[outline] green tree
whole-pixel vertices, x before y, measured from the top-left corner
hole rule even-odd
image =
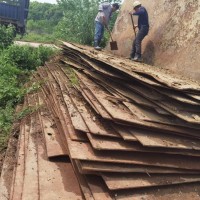
[[[57,25],[55,33],[56,37],[58,37],[69,41],[88,45],[92,45],[93,41],[94,33],[94,20],[96,15],[97,15],[99,3],[104,1],[96,0],[58,0],[58,5],[59,3],[60,8],[62,8],[64,13],[64,16],[61,22]],[[111,24],[113,25],[116,19],[116,15],[114,15]],[[111,2],[122,2],[119,0],[117,1],[108,1]]]
[[[88,45],[92,45],[94,36],[94,20],[96,16],[98,11],[98,7],[102,0],[58,0],[58,5],[54,5],[46,3],[31,2],[27,26],[27,31],[30,37],[26,36],[25,39],[31,40],[38,38],[37,35],[41,37],[40,41],[48,41],[48,37],[51,40],[55,41],[55,38]],[[110,23],[110,29],[112,29],[116,19],[118,13],[114,13]],[[104,37],[103,42],[105,44],[109,37],[107,32]],[[117,0],[113,1],[108,1],[111,3],[118,2],[119,4],[122,0]],[[45,37],[47,40],[44,40]]]
[[[27,26],[27,31],[30,32],[34,32],[40,34],[53,34],[54,28],[62,18],[63,17],[63,13],[62,9],[60,9],[58,5],[54,4],[44,3],[36,2],[32,2],[30,3],[29,12]]]

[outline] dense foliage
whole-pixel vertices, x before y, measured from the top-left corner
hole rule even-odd
[[[56,36],[69,41],[85,44],[89,44],[93,41],[94,25],[94,20],[95,16],[97,13],[97,0],[82,0],[62,0],[59,2],[59,6],[63,8],[64,16],[56,28]]]
[[[13,40],[15,36],[14,35],[14,28],[11,26],[10,26],[6,28],[5,26],[1,26],[0,29],[0,48],[1,50],[5,48],[6,48],[13,43]]]
[[[99,0],[59,0],[58,3],[63,10],[64,16],[56,28],[56,36],[69,41],[84,44],[91,45],[93,44],[94,32],[94,20],[97,14],[98,10],[98,6],[101,1]],[[115,21],[117,16],[115,13],[112,18],[111,25],[114,25],[113,21]],[[104,38],[104,42],[105,40],[107,38]],[[114,1],[117,2],[121,2],[119,1]]]
[[[36,39],[39,41],[45,41],[45,37],[47,41],[55,41],[55,39],[60,39],[83,44],[89,45],[93,45],[94,31],[94,20],[97,14],[98,10],[98,6],[101,0],[58,0],[58,5],[45,3],[31,2],[27,29],[29,33],[29,36],[26,36],[25,39]],[[118,13],[114,13],[112,19],[110,23],[110,28],[112,29]],[[104,45],[109,37],[109,36],[106,32],[104,39]],[[36,37],[33,33],[39,34],[43,37]],[[109,1],[112,2],[116,2],[120,3],[122,0]]]
[[[7,135],[11,125],[14,118],[14,109],[16,104],[20,102],[26,92],[23,87],[24,84],[28,79],[31,71],[36,69],[39,66],[43,65],[46,60],[54,53],[54,50],[43,46],[38,47],[40,48],[35,48],[28,46],[18,46],[13,44],[13,43],[14,33],[13,29],[9,27],[7,30],[5,27],[0,26],[0,41],[1,37],[5,39],[0,42],[0,151],[4,146],[6,138],[7,140]]]
[[[62,18],[63,17],[63,13],[61,9],[60,9],[58,5],[46,3],[40,3],[35,1],[30,3],[28,19],[27,28],[29,32],[34,32],[40,34],[53,34],[54,28]]]

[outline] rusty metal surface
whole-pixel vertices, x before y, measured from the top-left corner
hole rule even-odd
[[[128,136],[130,137],[127,139],[137,141],[130,131],[135,127],[140,126],[147,130],[161,130],[161,137],[169,131],[174,138],[179,138],[178,134],[190,137],[198,137],[198,126],[195,127],[188,122],[188,125],[177,120],[178,118],[172,111],[171,106],[168,111],[159,104],[155,104],[164,97],[169,97],[174,101],[178,101],[177,107],[186,103],[188,104],[187,109],[195,113],[194,105],[198,107],[198,103],[187,96],[192,92],[199,93],[199,87],[192,83],[188,83],[185,87],[182,81],[178,79],[179,85],[174,84],[175,79],[173,77],[167,81],[169,74],[165,75],[161,71],[153,72],[150,68],[145,72],[145,65],[139,71],[135,67],[131,68],[131,62],[127,62],[122,59],[119,62],[114,60],[112,56],[97,53],[98,57],[86,48],[80,48],[71,44],[66,44],[65,49],[66,54],[70,60],[69,64],[73,67],[77,76],[78,84],[70,87],[70,75],[67,71],[61,70],[66,74],[57,73],[55,77],[60,86],[59,80],[65,81],[65,86],[72,104],[77,108],[89,130],[87,135],[91,143],[80,143],[72,141],[70,138],[67,139],[68,147],[72,160],[76,158],[80,173],[85,174],[87,180],[88,174],[99,173],[100,166],[84,168],[78,164],[84,161],[93,162],[96,164],[100,162],[107,162],[102,170],[112,171],[121,169],[124,173],[128,169],[121,166],[118,168],[111,167],[115,164],[120,166],[123,163],[136,164],[141,166],[135,169],[136,171],[140,170],[144,172],[146,166],[156,173],[163,172],[167,174],[171,173],[181,173],[181,169],[191,169],[187,171],[182,170],[184,174],[195,172],[194,165],[198,169],[197,159],[191,157],[199,155],[197,151],[184,149],[171,149],[147,148],[143,147],[138,149],[134,145],[123,141]],[[116,138],[112,137],[107,137],[108,135],[96,132],[99,122],[103,126],[108,125],[107,119],[112,127],[121,137]],[[142,85],[140,92],[150,89],[157,91],[162,87],[162,93],[149,93],[146,95],[152,95],[153,99],[147,100],[146,96],[139,95],[138,91],[134,92],[130,86],[132,80],[133,85],[138,82]],[[152,153],[130,153],[128,151],[158,152],[161,154]],[[182,181],[175,182],[169,175],[169,185],[176,183],[182,183]],[[121,125],[116,125],[113,121],[123,123],[130,126],[125,128]],[[187,159],[189,155],[193,164],[188,167]],[[180,117],[189,114],[181,112]],[[130,115],[126,120],[126,110]],[[174,95],[179,89],[180,95]],[[173,97],[169,91],[174,91]],[[174,144],[179,145],[178,139]],[[164,160],[159,159],[162,154]],[[166,88],[169,93],[164,93]],[[190,144],[185,145],[190,149]],[[64,64],[68,64],[67,59]],[[161,169],[167,166],[167,169]],[[111,166],[107,165],[112,162]],[[108,117],[108,113],[112,118]],[[127,151],[126,155],[123,151]],[[133,104],[132,99],[135,103],[137,104]]]
[[[199,200],[200,198],[199,192],[200,186],[199,184],[190,184],[186,185],[182,184],[184,185],[174,185],[170,187],[155,188],[143,189],[139,190],[117,191],[116,194],[116,199],[119,200],[131,200],[136,199],[143,200],[141,199],[155,200],[159,199],[160,200],[167,200],[171,199],[182,200],[189,200],[193,199],[195,200]]]
[[[135,121],[131,115],[130,111],[120,102],[118,102],[117,101],[118,105],[116,105],[116,100],[115,102],[114,97],[112,101],[107,100],[107,97],[111,94],[105,93],[107,92],[102,89],[98,89],[100,88],[96,85],[94,84],[87,84],[87,87],[91,86],[90,89],[91,90],[93,91],[93,95],[98,99],[101,104],[112,117],[117,120],[132,122],[132,121],[135,122]],[[85,80],[83,76],[81,77],[85,82],[83,83],[86,83],[86,78]],[[123,118],[122,118],[120,113],[122,112],[123,109]],[[88,82],[90,81],[88,80],[87,80]]]
[[[38,199],[39,197],[39,193],[38,170],[39,172],[38,165],[37,144],[36,139],[37,141],[37,136],[38,132],[37,131],[38,127],[34,126],[39,123],[38,122],[36,119],[36,115],[32,116],[31,117],[31,123],[29,136],[27,152],[27,156],[25,159],[24,179],[23,184],[24,187],[23,188],[22,197],[21,195],[22,200],[29,199]],[[31,181],[31,185],[30,183]]]
[[[177,103],[177,102],[167,98],[156,91],[149,90],[149,89],[142,86],[142,85],[136,84],[138,85],[131,86],[131,88],[147,98],[148,99],[155,102],[155,104],[159,106],[165,110],[173,115],[174,115],[179,118],[186,121],[186,122],[198,124],[200,123],[198,116],[199,116],[199,112],[198,109],[199,105],[195,108],[196,107],[191,107],[192,110],[189,109],[189,105],[188,107],[185,107],[179,103]],[[156,95],[157,99],[156,99],[154,99]],[[196,114],[197,118],[194,117]],[[156,100],[158,101],[156,102],[155,100]],[[141,90],[142,87],[142,92]]]
[[[12,191],[10,195],[10,199],[12,200],[16,199],[20,199],[22,195],[23,187],[24,178],[25,164],[25,135],[27,135],[30,133],[25,130],[25,125],[27,122],[27,120],[24,120],[21,124],[20,130],[21,134],[20,134],[18,150],[18,157],[17,162],[16,169],[14,173],[13,180],[13,187]],[[30,129],[30,126],[29,127]]]
[[[76,175],[79,182],[79,184],[81,188],[82,192],[84,196],[83,199],[86,200],[94,200],[94,197],[91,190],[90,189],[86,180],[85,176],[81,174],[78,172],[78,168],[76,164],[76,161],[72,159],[71,158],[71,162]]]
[[[118,92],[128,98],[132,100],[135,104],[140,105],[144,108],[148,109],[151,108],[155,109],[155,114],[158,113],[163,113],[163,115],[170,115],[170,113],[166,110],[166,106],[163,107],[163,105],[161,104],[155,105],[159,102],[150,102],[155,100],[159,101],[168,99],[168,101],[173,102],[174,105],[176,105],[176,109],[181,111],[182,113],[184,108],[186,107],[188,111],[193,112],[197,112],[198,115],[198,111],[199,103],[192,101],[189,102],[192,104],[185,104],[185,101],[189,101],[190,100],[180,99],[182,100],[181,102],[179,98],[179,104],[183,104],[181,106],[176,103],[178,102],[171,98],[171,97],[175,96],[173,95],[170,96],[167,89],[163,91],[165,91],[167,91],[167,95],[163,92],[164,96],[163,95],[161,96],[158,92],[161,90],[157,89],[156,88],[156,93],[151,93],[148,91],[153,89],[151,87],[144,90],[148,92],[143,91],[141,94],[141,88],[138,89],[134,87],[130,87],[130,83],[129,85],[125,84],[117,83],[111,80],[109,80],[96,74],[92,72],[86,73],[90,78],[94,78],[97,79],[96,82],[100,81],[102,82],[101,86],[106,85],[106,88],[112,87],[113,90],[115,90],[115,93]],[[174,124],[172,116],[171,115],[171,119],[169,120],[165,117],[164,119],[160,118],[162,119],[161,123],[170,124]],[[137,86],[142,83],[134,82],[132,80],[132,85]],[[179,122],[179,126],[188,126],[188,124]],[[167,109],[172,108],[171,105],[167,105]],[[124,99],[124,103],[128,103],[128,100]],[[174,92],[175,94],[175,91],[170,91],[170,93]],[[149,94],[145,96],[145,93]],[[155,99],[155,96],[157,96],[157,99]],[[195,104],[197,106],[194,106],[194,102]],[[152,114],[154,113],[151,110]],[[159,107],[160,106],[162,106],[162,107],[163,108]],[[193,117],[192,115],[192,119],[194,119]],[[150,93],[151,96],[149,96]],[[176,96],[175,99],[177,99]],[[177,124],[177,119],[176,122]]]
[[[137,144],[124,142],[122,139],[117,139],[105,137],[98,136],[100,137],[93,135],[95,134],[87,133],[87,135],[91,144],[94,149],[101,150],[107,150],[124,151],[137,151],[141,150],[142,152],[142,148],[140,149]]]
[[[77,199],[81,200],[83,198],[82,197],[78,182],[70,162],[66,159],[62,159],[52,160],[54,162],[50,162],[47,158],[47,155],[45,149],[45,141],[42,135],[40,136],[39,136],[37,141],[38,145],[38,155],[39,177],[39,181],[40,199],[44,200],[55,199],[59,199],[63,200],[68,199]]]
[[[92,193],[95,200],[112,200],[114,198],[113,195],[109,194],[109,192],[104,183],[103,182],[100,177],[96,176],[88,176],[86,179],[88,183],[90,189]]]
[[[81,200],[82,198],[81,192],[75,175],[71,164],[65,156],[65,158],[52,160],[54,162],[49,162],[47,158],[47,153],[45,147],[45,141],[43,136],[42,135],[38,135],[37,139],[38,149],[38,156],[39,176],[39,180],[40,198],[43,199],[58,198],[63,200],[67,198],[72,199],[79,199]],[[61,138],[62,132],[57,136]]]
[[[79,48],[80,46],[67,43],[68,42],[63,42],[64,45],[67,46],[66,50],[76,50],[75,54],[80,53],[86,54],[89,58],[93,58],[97,61],[104,65],[112,65],[112,69],[114,69],[118,71],[118,72],[122,72],[126,71],[129,75],[134,77],[137,74],[132,72],[135,71],[140,71],[152,76],[162,82],[169,87],[174,89],[191,93],[195,93],[199,94],[200,91],[200,87],[199,83],[170,72],[170,71],[165,70],[158,67],[156,68],[152,68],[152,66],[138,63],[133,63],[133,62],[123,58],[117,57],[117,60],[116,57],[110,54],[110,55],[106,52],[101,52],[97,53],[86,47]],[[145,81],[144,77],[140,76],[141,80]],[[138,74],[136,78],[139,78]],[[158,83],[155,82],[157,85]]]
[[[60,73],[59,72],[59,70],[55,75],[57,78],[58,83],[61,89],[63,97],[65,104],[67,107],[73,125],[76,130],[81,130],[79,131],[87,132],[89,131],[83,119],[75,106],[72,102],[68,94],[68,91],[65,85],[66,79],[62,76],[63,74],[59,74],[61,73],[62,73],[62,70],[60,70]]]
[[[72,166],[67,157],[63,158],[59,158],[54,160],[48,161],[48,153],[46,149],[46,141],[42,132],[42,127],[38,115],[40,113],[34,112],[21,126],[23,127],[20,133],[20,140],[17,167],[15,171],[15,179],[13,185],[13,190],[10,199],[18,199],[16,200],[25,199],[41,199],[45,200],[50,199],[74,199],[79,200],[83,199],[79,185],[73,170]],[[30,106],[35,106],[40,102],[36,100],[37,95],[28,95],[28,102]],[[52,115],[48,113],[45,114],[48,115],[50,121],[52,121]],[[58,151],[57,147],[53,146],[55,147],[54,151],[57,152]],[[57,131],[57,137],[60,137]],[[44,123],[47,125],[49,123]]]
[[[90,132],[94,133],[94,134],[110,136],[111,137],[120,137],[106,122],[94,113],[94,111],[81,99],[79,94],[73,89],[67,88],[70,89],[70,96],[73,102],[77,108],[79,112],[83,118]]]
[[[173,129],[175,128],[169,127],[158,125],[161,126],[162,129],[166,128],[165,129],[167,128],[168,129]],[[192,122],[196,122],[196,120],[199,121],[197,120],[198,118],[199,117],[192,118],[194,117],[190,118],[194,121]],[[180,131],[182,132],[187,130],[183,129],[180,130],[180,127],[179,130],[177,128],[176,131]],[[181,115],[179,116],[184,117],[184,113],[183,115]],[[108,106],[107,108],[109,108]],[[84,51],[84,53],[85,53],[85,52]],[[116,66],[115,65],[115,67],[116,67]],[[172,111],[172,113],[173,113],[173,112]],[[198,116],[198,115],[197,114],[197,116]],[[154,126],[155,126],[155,125],[154,124]]]
[[[110,190],[117,190],[126,189],[141,188],[159,186],[171,185],[180,184],[186,183],[199,182],[200,176],[198,175],[158,175],[154,174],[148,175],[149,174],[144,175],[140,175],[120,174],[113,174],[111,175],[102,173],[102,177]]]
[[[122,152],[119,154],[114,153],[116,152],[106,152],[106,154],[103,152],[98,151],[94,151],[90,145],[90,144],[86,143],[82,143],[68,140],[68,144],[70,151],[71,157],[74,159],[92,161],[107,162],[120,163],[135,164],[153,166],[167,167],[184,169],[199,170],[200,170],[199,164],[200,162],[198,159],[190,157],[190,162],[188,162],[188,156],[168,155],[162,156],[162,160],[161,158],[160,160],[161,154],[151,153],[142,153],[136,152],[138,153],[130,152],[131,153],[126,152]]]
[[[128,141],[124,141],[120,139],[115,138],[111,138],[100,136],[95,135],[90,133],[87,133],[87,135],[91,144],[93,148],[97,150],[112,151],[118,151],[119,154],[121,152],[119,151],[136,152],[144,152],[161,153],[166,154],[183,155],[200,157],[200,153],[199,149],[197,152],[198,147],[195,147],[196,141],[193,140],[193,142],[187,139],[183,138],[180,138],[183,140],[178,140],[178,138],[164,136],[159,138],[159,134],[152,134],[153,135],[151,138],[151,134],[142,134],[140,136],[140,133],[136,134],[139,140],[138,139],[139,142]]]
[[[59,134],[56,125],[55,127],[55,122],[51,119],[53,119],[47,108],[42,108],[40,114],[40,121],[42,128],[42,129],[44,132],[46,146],[47,150],[47,154],[49,158],[52,157],[68,155],[66,150],[62,145],[60,134],[60,132]]]
[[[125,96],[134,101],[130,104],[128,99],[120,100],[126,105],[128,104],[129,106],[141,105],[140,109],[144,108],[141,115],[138,115],[141,119],[145,119],[145,118],[141,118],[143,114],[149,114],[147,111],[147,109],[151,108],[155,109],[155,113],[154,115],[152,111],[151,112],[151,117],[154,117],[152,116],[157,114],[156,113],[167,113],[165,114],[170,115],[168,112],[154,104],[146,99],[142,98],[136,93],[132,90],[130,92],[130,88],[129,90],[122,84],[117,84],[117,83],[107,79],[101,77],[95,74],[90,72],[91,78],[96,78],[103,82],[102,86],[102,88],[104,83],[104,86],[107,82],[106,88],[110,87],[111,86],[114,91],[119,92]],[[173,125],[173,118],[170,120],[167,119],[167,117],[163,118],[160,115],[161,119],[160,120],[158,116],[156,116],[152,119],[147,118],[147,117],[148,116],[143,116],[146,117],[146,119],[146,120],[158,122],[166,124],[170,124]],[[134,83],[137,84],[139,83]],[[134,108],[133,111],[134,113]],[[113,96],[112,98],[114,98]],[[182,126],[184,126],[183,124]],[[148,113],[145,113],[146,112]]]
[[[200,150],[200,142],[199,140],[184,138],[186,137],[177,136],[175,137],[172,135],[165,134],[148,131],[144,131],[139,129],[137,129],[130,132],[137,138],[137,139],[142,145],[146,146],[170,148],[183,149]]]
[[[200,72],[199,68],[200,62],[198,58],[199,51],[200,51],[198,42],[199,38],[197,31],[199,28],[199,8],[200,2],[191,0],[185,1],[181,0],[170,2],[166,0],[162,0],[158,2],[153,2],[150,0],[141,0],[142,4],[145,6],[149,13],[150,23],[150,30],[148,35],[143,42],[143,54],[145,62],[146,63],[157,66],[161,66],[176,73],[199,81],[200,77]],[[132,1],[124,0],[123,4],[117,19],[113,32],[113,37],[117,39],[119,50],[114,52],[118,55],[129,56],[132,43],[134,37],[134,33],[132,29],[131,19],[129,13],[132,9]],[[134,17],[135,23],[137,23],[137,18]]]
[[[152,68],[144,64],[134,64],[126,59],[115,57],[104,52],[96,52],[91,48],[67,43],[63,43],[63,55],[45,64],[44,68],[40,67],[33,75],[33,81],[42,83],[40,90],[27,95],[29,106],[36,107],[41,111],[31,114],[31,131],[26,123],[24,127],[30,134],[24,136],[25,175],[23,185],[27,184],[23,189],[23,199],[27,198],[54,199],[85,199],[89,200],[112,199],[139,196],[141,191],[151,197],[151,191],[155,191],[155,187],[160,190],[162,185],[184,184],[189,185],[188,182],[200,182],[199,173],[200,169],[199,132],[199,101],[200,89],[199,85],[191,81],[184,85],[185,80],[174,76],[160,69],[152,70]],[[51,133],[51,140],[44,138],[42,131],[47,134]],[[142,188],[133,195],[130,188]],[[54,157],[59,154],[63,156],[52,159],[49,163],[49,156]],[[35,186],[27,185],[30,180],[34,182]],[[123,193],[120,189],[126,189],[127,193]],[[143,139],[148,136],[148,141]],[[142,135],[138,131],[142,129]],[[31,172],[31,166],[35,167]],[[101,177],[101,172],[105,181]],[[146,187],[151,187],[150,191]],[[31,197],[31,192],[35,193]]]
[[[104,172],[109,172],[110,174],[115,173],[135,173],[154,174],[199,174],[200,172],[198,171],[194,171],[177,169],[161,167],[148,166],[140,165],[133,165],[127,164],[113,163],[99,162],[89,161],[85,161],[81,160],[80,163],[82,170],[83,170],[95,173]]]
[[[83,134],[79,134],[78,131],[75,130],[72,123],[72,119],[69,117],[69,113],[64,103],[64,98],[63,100],[62,92],[57,88],[59,88],[57,83],[55,82],[54,78],[50,72],[48,74],[51,78],[51,83],[52,83],[50,91],[53,91],[51,92],[53,99],[53,101],[48,104],[53,107],[54,107],[56,111],[56,115],[59,119],[60,120],[56,122],[62,124],[62,126],[57,126],[62,128],[65,133],[66,134],[67,134],[66,129],[67,128],[69,132],[70,136],[73,140],[84,141],[85,141],[85,138]],[[66,124],[66,128],[64,128],[65,126]]]
[[[132,134],[130,133],[129,128],[122,126],[121,126],[117,124],[113,124],[112,126],[119,134],[123,139],[123,140],[127,141],[125,140],[130,141],[137,141],[136,137]]]
[[[87,101],[94,109],[98,113],[105,119],[113,120],[112,119],[112,118],[102,105],[100,103],[98,99],[99,98],[96,98],[90,90],[82,83],[81,85],[80,83],[80,88],[79,90],[82,94],[83,96]],[[86,97],[84,96],[85,94],[86,96]]]

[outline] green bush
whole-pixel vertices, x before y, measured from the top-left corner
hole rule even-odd
[[[0,49],[2,49],[6,48],[12,44],[15,37],[14,30],[15,32],[14,27],[10,26],[7,27],[7,28],[4,26],[0,25]]]
[[[29,79],[30,71],[35,70],[39,66],[43,65],[49,58],[49,57],[55,53],[55,50],[49,47],[42,46],[35,48],[28,46],[22,46],[12,45],[5,49],[0,52],[0,144],[2,139],[2,131],[5,136],[11,125],[13,118],[13,110],[16,104],[22,99],[24,94],[26,94],[26,90],[23,88],[23,84]],[[29,90],[27,88],[27,93]]]
[[[4,130],[3,131],[4,134],[8,133],[11,127],[11,125],[14,119],[14,111],[13,104],[11,102],[7,102],[6,106],[4,108],[0,107],[0,130]],[[1,137],[1,136],[0,134],[0,139]],[[0,133],[1,134],[1,131]]]
[[[49,47],[41,46],[40,46],[37,48],[32,47],[27,45],[28,46],[21,46],[13,45],[11,46],[5,50],[5,59],[8,61],[6,62],[10,62],[18,68],[19,68],[23,70],[35,70],[36,68],[37,67],[43,65],[46,60],[48,60],[49,57],[54,54],[55,50]]]
[[[11,46],[5,50],[5,59],[9,62],[16,66],[18,68],[22,69],[33,70],[41,63],[39,58],[37,57],[36,52],[33,47],[27,46],[21,46],[13,45]]]
[[[3,52],[1,52],[0,61],[0,108],[6,106],[7,102],[13,99],[14,102],[16,99],[16,97],[19,91],[18,84],[18,77],[21,73],[21,70],[16,67],[13,63],[6,59],[5,53]]]
[[[13,120],[14,120],[14,109],[12,103],[8,102],[7,102],[6,106],[2,108],[1,106],[0,109],[0,152],[3,149],[5,149],[7,145],[8,139],[9,134],[8,134],[11,128]]]
[[[56,51],[56,50],[52,48],[48,47],[47,47],[40,45],[37,49],[37,53],[39,58],[41,62],[40,65],[44,65],[45,61],[47,61],[49,58],[50,57],[57,52]]]

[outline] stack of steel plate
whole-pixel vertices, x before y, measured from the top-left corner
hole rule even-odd
[[[55,199],[75,199],[102,200],[115,199],[119,200],[146,199],[150,200],[157,199],[200,199],[199,192],[200,188],[200,87],[198,83],[183,79],[159,68],[137,63],[102,52],[96,52],[90,48],[67,43],[63,43],[63,55],[53,60],[37,70],[34,74],[30,84],[40,84],[40,89],[28,94],[25,100],[24,107],[28,106],[33,112],[21,122],[21,131],[18,148],[18,158],[11,193],[11,199],[39,199]]]

